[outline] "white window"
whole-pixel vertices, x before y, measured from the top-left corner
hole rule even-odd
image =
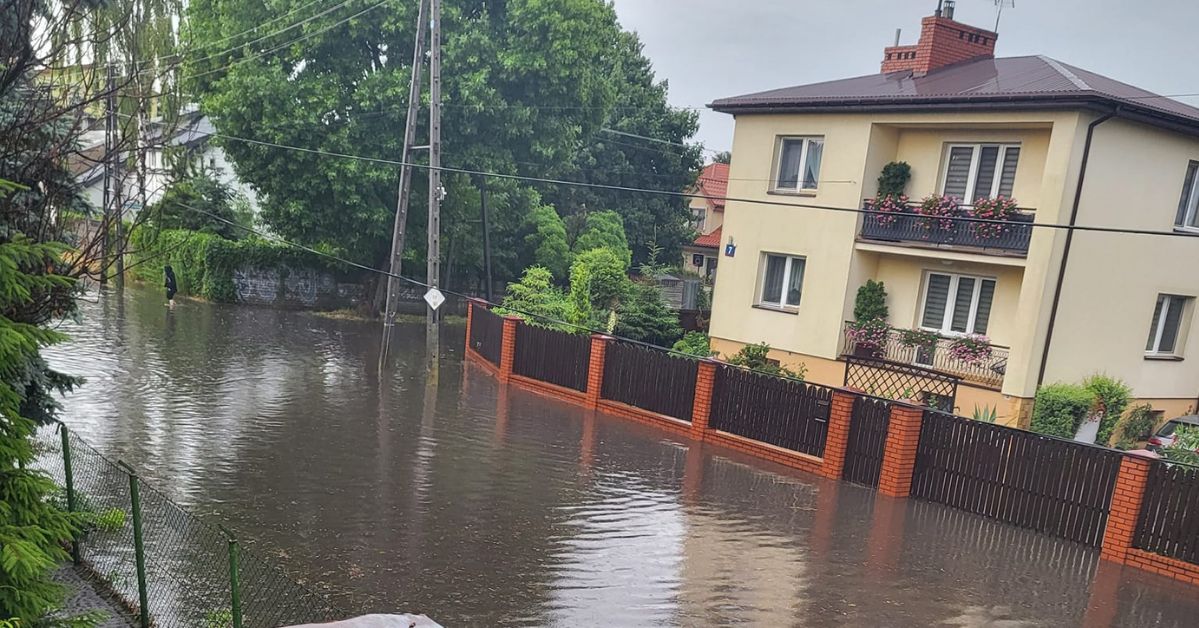
[[[972,333],[986,334],[996,283],[994,279],[963,275],[929,272],[926,278],[920,327],[948,335]]]
[[[972,204],[977,198],[1011,197],[1021,147],[1016,144],[953,144],[948,147],[943,175],[942,195],[955,197],[965,204]]]
[[[1192,297],[1161,294],[1157,299],[1151,323],[1150,331],[1146,347],[1146,353],[1150,355],[1158,355],[1175,356],[1179,355],[1179,347],[1182,343],[1181,339],[1183,324]]]
[[[781,191],[813,191],[817,188],[824,141],[822,137],[784,137],[779,139],[778,150],[776,157],[776,173],[774,179],[774,190]]]
[[[1199,231],[1199,179],[1199,162],[1190,162],[1184,182],[1183,191],[1175,222],[1175,226],[1182,229]]]
[[[806,263],[804,258],[784,255],[765,253],[762,258],[759,305],[770,307],[791,309],[799,306],[801,300],[803,279]]]

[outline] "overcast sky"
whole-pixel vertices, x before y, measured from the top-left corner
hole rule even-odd
[[[613,0],[623,27],[638,32],[659,77],[669,80],[671,104],[699,108],[717,98],[878,72],[883,48],[893,43],[895,28],[903,28],[902,44],[916,43],[921,19],[935,10],[937,0]],[[1199,93],[1199,0],[1016,0],[1014,9],[1009,1],[1000,23],[996,56],[1043,55],[1165,95]],[[708,148],[724,150],[732,145],[733,117],[702,109],[699,138]],[[958,0],[955,20],[987,29],[994,28],[996,12],[993,0]],[[1199,107],[1199,97],[1179,98]]]

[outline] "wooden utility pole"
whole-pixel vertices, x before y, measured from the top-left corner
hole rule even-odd
[[[396,216],[394,222],[389,272],[380,357],[380,371],[384,367],[387,357],[398,304],[403,251],[405,242],[406,226],[412,179],[412,169],[410,165],[415,142],[422,81],[422,70],[425,54],[426,12],[429,0],[421,0],[418,10],[417,26],[405,124],[405,132],[398,187]]]
[[[101,285],[107,285],[107,274],[111,253],[112,244],[110,234],[112,216],[113,194],[112,184],[114,179],[113,166],[113,158],[115,139],[114,81],[113,66],[111,62],[106,65],[105,96],[105,130],[104,141],[105,151],[104,156],[103,193],[103,218],[101,223],[102,255],[99,280]]]
[[[428,224],[427,280],[431,291],[436,292],[440,274],[440,206],[444,192],[441,183],[441,18],[441,0],[430,0],[430,95]],[[427,355],[432,369],[436,369],[440,353],[439,326],[439,310],[429,303],[426,322]]]
[[[491,252],[489,207],[488,206],[486,177],[480,176],[480,187],[481,215],[483,235],[485,278],[486,282],[484,294],[489,303],[494,303]]]

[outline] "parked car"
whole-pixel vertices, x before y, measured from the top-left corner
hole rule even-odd
[[[1152,451],[1159,451],[1164,448],[1170,447],[1174,444],[1176,437],[1175,432],[1180,425],[1189,426],[1199,428],[1199,415],[1190,415],[1172,419],[1165,423],[1147,442],[1147,448]]]

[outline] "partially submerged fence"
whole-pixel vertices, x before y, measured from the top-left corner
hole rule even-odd
[[[74,561],[88,568],[138,616],[141,626],[252,626],[265,628],[338,619],[348,616],[318,594],[292,580],[254,552],[246,549],[229,533],[184,510],[162,492],[142,480],[130,466],[106,458],[62,425],[57,434],[47,429],[43,434],[40,467],[62,487],[64,505],[71,511],[86,513],[88,524],[84,533],[71,544]]]
[[[515,353],[513,368],[515,374],[535,379],[579,391],[586,390],[591,340],[587,335],[571,334],[522,323],[517,326]]]
[[[492,364],[498,366],[501,356],[503,333],[503,318],[487,309],[479,308],[473,318],[470,328],[470,346]]]
[[[712,428],[817,457],[823,456],[828,426],[832,389],[783,378],[760,374],[723,365],[717,369],[709,424]]]
[[[912,495],[1037,531],[1096,547],[1101,544],[1111,505],[1113,490],[1123,454],[1117,451],[981,422],[928,410],[923,420],[912,485]]]
[[[912,404],[877,398],[854,389],[836,389],[750,371],[709,359],[693,360],[599,336],[571,335],[504,320],[497,374],[503,382],[513,378],[543,393],[647,423],[822,476],[874,486],[885,496],[918,498],[1101,549],[1101,557],[1199,584],[1199,470],[1133,456],[1122,452],[972,420]],[[929,405],[940,406],[954,397],[955,378],[930,378],[918,370],[888,372],[886,385],[911,387]],[[853,377],[881,367],[877,361],[852,359]],[[470,346],[466,355],[489,361]],[[570,390],[542,386],[532,380],[564,386]]]
[[[623,342],[613,342],[606,349],[601,398],[615,401],[681,420],[690,421],[693,409],[698,366],[698,360],[679,357],[658,351]]]

